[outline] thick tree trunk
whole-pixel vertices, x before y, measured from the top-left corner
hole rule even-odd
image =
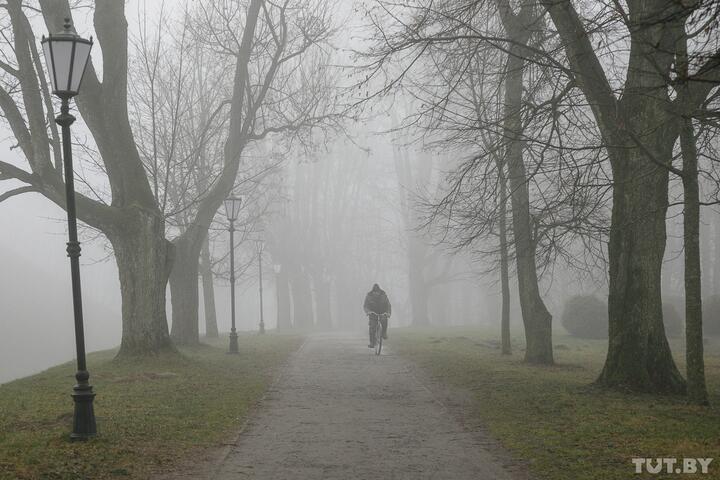
[[[704,369],[704,350],[703,339],[701,287],[700,234],[700,205],[698,179],[698,164],[694,130],[692,120],[688,118],[684,122],[680,135],[683,161],[684,211],[685,290],[686,322],[686,360],[687,390],[689,399],[692,403],[700,405],[708,405],[708,400]]]
[[[598,382],[609,387],[645,392],[680,393],[685,392],[685,383],[676,366],[666,338],[662,314],[661,272],[666,243],[666,223],[669,170],[672,166],[673,150],[678,134],[678,118],[672,114],[663,72],[668,72],[675,60],[674,52],[677,46],[673,22],[654,22],[653,19],[665,19],[668,12],[656,4],[638,5],[634,15],[638,18],[642,16],[650,27],[633,30],[630,62],[623,96],[615,105],[615,118],[598,117],[605,139],[617,144],[609,147],[614,183],[612,216],[608,250],[609,260],[609,345],[607,359]]]
[[[582,21],[571,1],[542,0],[561,37],[578,85],[587,99],[608,149],[613,172],[613,207],[608,251],[609,261],[609,346],[606,364],[597,382],[608,387],[649,392],[681,392],[686,388],[672,357],[665,335],[661,307],[661,269],[666,240],[665,217],[667,211],[668,169],[672,168],[673,148],[678,135],[678,124],[669,95],[669,80],[677,64],[675,52],[684,33],[685,5],[671,0],[627,3],[630,22],[630,51],[626,79],[621,98],[617,99]],[[689,109],[695,102],[686,102]]]
[[[541,297],[537,278],[535,241],[532,237],[532,221],[529,208],[529,188],[523,157],[522,124],[521,114],[524,61],[521,57],[521,51],[516,47],[511,47],[505,81],[504,134],[506,141],[505,151],[511,195],[512,216],[520,303],[525,330],[526,345],[525,362],[543,364],[553,364],[552,331],[552,318]]]
[[[175,258],[170,275],[170,282],[172,313],[172,326],[171,335],[175,343],[179,345],[199,345],[199,297],[198,293],[199,285],[199,257],[202,240],[198,240],[196,235],[187,232],[174,242],[175,248]]]
[[[618,157],[613,163],[614,184],[612,218],[608,249],[609,259],[609,346],[606,362],[598,381],[602,385],[625,390],[677,393],[684,391],[684,382],[673,360],[665,334],[662,311],[661,284],[661,272],[666,240],[666,225],[668,170],[649,161],[639,148],[627,148],[615,153]],[[660,145],[667,142],[660,138],[644,140],[650,145]],[[671,152],[663,152],[668,159]]]
[[[203,291],[204,309],[206,329],[206,337],[211,338],[219,338],[214,292],[214,286],[212,268],[212,264],[209,246],[209,241],[206,237],[201,253],[200,273],[202,278]]]
[[[172,264],[173,246],[164,237],[164,221],[159,214],[153,214],[141,209],[129,209],[125,214],[125,221],[106,232],[113,247],[118,267],[122,301],[122,337],[120,350],[117,356],[127,356],[149,354],[175,350],[169,336],[166,312],[166,288],[170,269]]]

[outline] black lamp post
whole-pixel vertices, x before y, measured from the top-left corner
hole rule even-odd
[[[259,333],[264,335],[265,331],[264,317],[263,300],[263,278],[262,257],[264,246],[263,240],[258,240],[257,245],[259,264],[259,288],[260,310],[260,314]]]
[[[229,222],[230,242],[230,272],[231,294],[231,328],[229,349],[229,353],[234,354],[238,354],[238,336],[236,331],[235,316],[235,280],[234,257],[234,223],[238,216],[242,201],[240,197],[230,196],[224,202],[227,217]]]
[[[74,411],[73,428],[71,440],[85,440],[96,435],[96,424],[93,406],[94,394],[89,379],[86,362],[79,258],[81,254],[81,248],[78,240],[70,127],[76,118],[69,113],[69,100],[78,94],[84,72],[90,56],[93,41],[81,38],[73,32],[71,20],[66,17],[63,32],[58,34],[50,34],[47,38],[43,37],[41,41],[53,91],[61,100],[61,112],[55,122],[61,126],[62,138],[69,240],[67,244],[67,253],[70,258],[77,359],[76,384],[73,389]]]

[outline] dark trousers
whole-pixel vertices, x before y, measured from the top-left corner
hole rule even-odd
[[[376,324],[379,316],[382,327],[383,336],[386,335],[387,331],[388,324],[388,320],[387,316],[383,316],[369,315],[369,335],[371,344],[375,344],[376,339],[375,338],[375,332]]]

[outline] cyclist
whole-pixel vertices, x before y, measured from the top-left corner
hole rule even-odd
[[[378,284],[374,284],[371,291],[366,295],[363,307],[366,314],[369,318],[369,331],[370,341],[369,348],[374,348],[376,339],[374,338],[375,324],[379,315],[382,326],[382,333],[383,339],[387,339],[387,335],[388,319],[391,314],[391,305],[386,292],[381,289]]]

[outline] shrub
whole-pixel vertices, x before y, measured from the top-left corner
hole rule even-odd
[[[596,339],[604,339],[608,337],[608,325],[607,306],[605,302],[592,295],[579,295],[569,298],[565,305],[561,320],[563,327],[567,330],[570,335],[581,338]]]
[[[713,295],[705,298],[703,301],[703,329],[705,334],[710,335],[720,335],[720,295]]]

